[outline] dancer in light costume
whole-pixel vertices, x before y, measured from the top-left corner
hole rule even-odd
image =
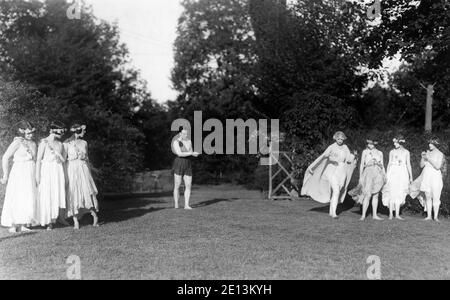
[[[445,160],[445,155],[438,149],[440,143],[438,138],[432,138],[429,142],[429,150],[422,153],[421,167],[423,168],[421,175],[411,184],[410,195],[413,199],[417,198],[427,213],[427,221],[432,220],[432,215],[434,210],[434,220],[439,223],[439,211],[441,203],[441,195],[443,187],[443,177],[442,170]]]
[[[16,125],[18,135],[13,141],[5,153],[2,160],[3,176],[1,180],[2,184],[7,184],[1,219],[1,225],[5,227],[9,227],[9,232],[14,233],[18,231],[26,232],[31,230],[27,226],[35,224],[34,219],[36,207],[36,202],[37,192],[35,176],[35,163],[37,148],[36,144],[32,139],[36,129],[28,122],[23,121]],[[14,163],[9,173],[9,162],[12,157]]]
[[[70,129],[72,136],[64,142],[64,147],[67,160],[67,189],[68,217],[72,217],[74,222],[74,229],[79,229],[79,221],[85,214],[90,213],[93,218],[93,226],[98,228],[98,218],[97,213],[99,209],[97,198],[98,191],[92,176],[89,163],[88,148],[88,144],[83,138],[86,132],[86,126],[75,124]]]
[[[378,216],[377,212],[379,200],[379,195],[386,182],[386,175],[383,157],[383,153],[375,148],[378,142],[373,139],[367,139],[367,147],[362,154],[360,166],[360,177],[358,186],[354,190],[349,191],[349,195],[359,204],[363,206],[362,216],[360,220],[364,222],[371,201],[372,199],[373,219],[376,220],[383,220]]]
[[[65,176],[64,168],[65,158],[63,146],[60,140],[65,131],[64,125],[55,122],[50,124],[50,135],[46,138],[42,140],[39,146],[37,157],[36,170],[36,181],[39,187],[39,194],[37,203],[36,220],[41,226],[46,226],[48,230],[52,230],[54,225],[58,220],[65,225],[70,225],[64,220],[66,207]]]
[[[329,213],[332,218],[338,218],[337,213],[338,202],[344,202],[347,193],[347,189],[356,165],[356,153],[351,153],[348,147],[344,143],[347,138],[343,132],[337,132],[334,136],[335,143],[328,147],[326,151],[310,165],[306,172],[301,193],[304,196],[309,196],[314,200],[321,203],[330,203],[330,209]]]
[[[389,163],[387,169],[387,181],[385,186],[383,189],[383,204],[388,207],[390,212],[389,217],[391,221],[394,217],[394,211],[397,220],[404,220],[400,215],[400,207],[405,204],[407,195],[409,194],[409,188],[412,181],[412,173],[410,159],[410,152],[403,146],[406,142],[403,136],[400,135],[393,139],[394,146],[395,148],[390,152]]]

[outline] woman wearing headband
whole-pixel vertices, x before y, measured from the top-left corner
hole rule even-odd
[[[79,221],[85,213],[90,213],[93,218],[93,226],[98,227],[98,218],[97,214],[98,210],[98,204],[97,197],[98,191],[90,171],[88,153],[88,144],[83,138],[86,132],[86,126],[76,124],[71,127],[72,137],[64,142],[64,147],[67,158],[67,167],[68,187],[67,191],[68,207],[68,217],[72,217],[74,222],[74,228],[79,230]]]
[[[420,176],[411,186],[411,191],[410,195],[413,199],[418,198],[427,213],[427,221],[432,220],[432,213],[434,210],[434,221],[439,222],[438,216],[441,203],[440,199],[443,186],[443,178],[441,170],[444,164],[444,155],[438,148],[440,145],[439,139],[433,137],[429,142],[429,150],[422,153],[421,167],[423,168],[422,174]]]
[[[363,206],[362,218],[359,220],[364,221],[366,218],[366,214],[371,200],[372,198],[373,220],[382,220],[377,214],[379,195],[386,181],[385,169],[384,166],[383,153],[376,148],[377,142],[373,139],[367,139],[367,147],[362,154],[360,168],[360,179],[357,187],[349,192],[349,195],[359,204]]]
[[[64,161],[65,163],[63,144],[59,141],[65,132],[64,125],[55,122],[50,125],[50,133],[48,137],[42,140],[39,146],[38,151],[36,167],[36,180],[39,190],[37,213],[36,221],[42,226],[47,226],[47,230],[53,230],[53,224],[59,219],[61,223],[67,225],[67,222],[63,220],[64,212],[66,208],[65,176],[64,167]]]
[[[35,129],[30,123],[23,121],[17,125],[18,129],[18,137],[16,137],[5,153],[2,161],[3,173],[2,184],[7,184],[5,197],[1,220],[1,225],[5,227],[10,227],[9,232],[14,234],[18,230],[25,232],[30,230],[26,226],[34,223],[34,217],[37,191],[36,186],[35,175],[36,143],[32,140]],[[13,157],[14,163],[9,173],[9,162]]]
[[[347,193],[347,188],[356,165],[356,152],[352,154],[347,146],[344,142],[347,138],[343,132],[337,132],[334,136],[335,143],[328,148],[307,170],[305,176],[301,194],[305,196],[309,196],[314,200],[321,203],[330,203],[330,211],[329,213],[332,218],[338,218],[337,213],[338,202],[343,202]]]
[[[403,136],[400,135],[393,139],[394,146],[395,148],[390,152],[388,168],[387,169],[387,181],[383,191],[383,204],[388,207],[390,212],[389,218],[391,221],[394,217],[394,211],[398,220],[404,220],[400,216],[400,207],[405,204],[406,198],[409,192],[409,188],[412,181],[412,173],[410,159],[410,152],[404,148],[405,140]]]

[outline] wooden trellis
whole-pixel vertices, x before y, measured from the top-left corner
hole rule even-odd
[[[290,200],[298,199],[298,194],[293,194],[292,183],[290,183],[296,180],[293,176],[293,170],[294,162],[291,156],[293,154],[289,152],[275,151],[277,152],[271,151],[269,161],[269,200],[286,199],[292,199]]]

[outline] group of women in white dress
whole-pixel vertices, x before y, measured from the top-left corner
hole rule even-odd
[[[358,203],[362,205],[362,222],[366,219],[367,211],[372,201],[373,219],[382,220],[378,215],[379,196],[382,195],[382,204],[389,208],[389,219],[404,220],[400,215],[400,209],[405,203],[408,195],[414,199],[418,198],[427,213],[427,220],[434,220],[439,222],[438,216],[441,203],[440,199],[443,186],[443,169],[445,165],[445,156],[439,149],[440,143],[438,138],[432,138],[429,142],[429,149],[422,153],[421,163],[422,173],[414,182],[410,160],[410,153],[404,146],[406,142],[403,136],[399,135],[393,139],[394,148],[389,155],[389,161],[386,169],[384,165],[383,153],[375,147],[379,143],[374,139],[367,139],[367,147],[361,154],[359,181],[357,186],[347,193]],[[330,217],[338,218],[336,210],[339,202],[343,202],[346,198],[348,186],[357,163],[357,152],[351,152],[345,142],[347,138],[343,132],[337,132],[334,137],[335,143],[329,147],[317,160],[313,162],[306,172],[301,193],[321,203],[330,203]]]
[[[97,197],[98,191],[91,174],[88,155],[88,144],[83,138],[86,132],[86,125],[73,124],[70,129],[71,137],[63,142],[61,140],[66,131],[65,126],[56,122],[50,124],[49,135],[41,140],[38,147],[33,140],[35,129],[29,122],[23,121],[17,124],[17,135],[3,156],[2,162],[3,176],[1,180],[2,184],[6,184],[5,198],[1,218],[1,225],[8,228],[11,233],[22,231],[30,231],[30,227],[37,226],[42,226],[50,230],[57,221],[68,226],[67,218],[73,218],[74,229],[79,229],[79,221],[85,213],[90,213],[93,218],[93,225],[98,227],[98,204]],[[10,159],[13,159],[13,164],[10,170]]]

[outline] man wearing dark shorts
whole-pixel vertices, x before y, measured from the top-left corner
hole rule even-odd
[[[193,157],[197,157],[199,153],[193,151],[192,146],[192,142],[188,138],[188,130],[182,130],[177,139],[173,141],[172,148],[173,151],[177,156],[174,162],[173,168],[174,174],[174,194],[175,208],[178,209],[179,207],[179,189],[183,179],[185,184],[185,209],[189,210],[193,209],[189,205],[190,198],[191,194],[192,182],[192,163],[191,161]]]

